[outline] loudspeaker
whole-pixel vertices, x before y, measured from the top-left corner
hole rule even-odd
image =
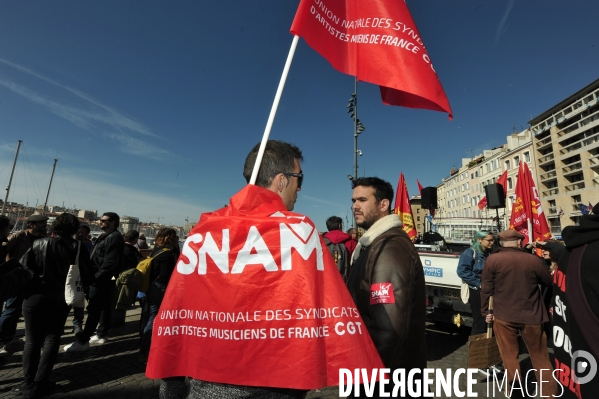
[[[487,207],[491,209],[506,208],[505,195],[502,184],[490,184],[485,187],[485,192],[487,200]]]
[[[421,207],[424,209],[437,209],[437,191],[436,187],[423,187],[421,195]]]

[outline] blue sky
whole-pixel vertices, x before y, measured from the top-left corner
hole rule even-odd
[[[63,1],[57,2],[0,1],[0,183],[6,188],[17,139],[24,141],[9,201],[43,203],[54,158],[59,158],[49,204],[116,212],[145,220],[180,225],[187,218],[197,220],[201,212],[217,209],[245,184],[241,171],[247,152],[260,141],[291,41],[289,30],[299,1],[284,0],[200,2],[196,1]],[[454,111],[453,122],[440,112],[383,106],[377,86],[359,82],[359,117],[367,129],[359,138],[359,175],[378,175],[396,186],[400,171],[406,176],[410,195],[417,194],[415,178],[425,186],[438,184],[462,158],[503,143],[508,134],[527,127],[527,121],[599,77],[598,2],[585,0],[558,1],[552,0],[406,0]],[[294,210],[308,215],[323,230],[327,216],[338,215],[351,224],[351,189],[347,175],[353,173],[353,125],[345,107],[353,89],[353,78],[337,72],[300,39],[270,138],[293,142],[303,150],[305,181]]]

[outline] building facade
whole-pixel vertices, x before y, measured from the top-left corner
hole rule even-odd
[[[533,151],[536,164],[536,172],[542,205],[546,213],[553,234],[559,234],[565,226],[577,224],[582,215],[581,205],[592,205],[599,202],[599,79],[598,79],[544,112],[529,122],[533,137]]]

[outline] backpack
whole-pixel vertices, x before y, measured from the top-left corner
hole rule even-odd
[[[350,259],[349,258],[349,252],[346,247],[343,243],[338,243],[336,244],[330,241],[328,238],[324,237],[325,244],[337,266],[340,273],[344,280],[348,279],[347,278],[348,272]]]
[[[148,256],[148,257],[140,261],[137,266],[134,270],[138,271],[141,275],[141,287],[137,290],[147,294],[150,285],[151,265],[154,258],[159,255],[169,250],[168,248],[164,248],[162,252],[160,252],[153,257]]]

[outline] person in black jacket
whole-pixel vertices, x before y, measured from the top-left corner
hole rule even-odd
[[[20,293],[31,279],[32,273],[20,267],[11,268],[6,265],[4,265],[7,253],[6,248],[4,244],[8,242],[7,238],[10,233],[10,229],[13,227],[10,221],[10,219],[3,215],[0,215],[0,265],[3,265],[7,270],[5,270],[0,266],[0,302],[17,295]]]
[[[124,265],[123,270],[127,270],[136,267],[143,257],[138,249],[135,245],[138,242],[139,232],[135,230],[129,230],[123,237],[125,242],[124,249]]]
[[[119,215],[112,212],[105,212],[100,219],[100,225],[104,233],[98,237],[91,255],[92,268],[95,274],[89,290],[88,301],[88,317],[83,331],[76,334],[77,341],[64,347],[65,352],[87,351],[90,343],[105,344],[111,318],[111,296],[116,295],[116,286],[112,278],[117,277],[123,269],[124,261],[124,238],[117,229],[120,221]],[[97,327],[96,335],[93,335]]]
[[[26,340],[23,355],[23,367],[24,381],[22,389],[25,398],[36,398],[48,394],[55,385],[49,378],[60,348],[60,338],[70,309],[65,300],[65,284],[70,265],[76,262],[78,242],[72,238],[79,228],[78,218],[72,214],[64,213],[57,217],[52,226],[54,236],[36,240],[31,248],[19,259],[23,268],[32,272],[34,276],[24,293],[23,310]],[[84,245],[79,247],[79,265],[83,288],[89,286],[90,279],[89,270],[89,255]]]
[[[153,259],[151,264],[150,281],[150,285],[142,311],[141,321],[140,342],[140,352],[139,357],[141,361],[146,361],[150,349],[153,324],[163,299],[165,291],[176,264],[177,258],[174,248],[178,246],[178,241],[177,232],[171,228],[161,228],[157,233],[155,239],[155,246],[151,255]]]

